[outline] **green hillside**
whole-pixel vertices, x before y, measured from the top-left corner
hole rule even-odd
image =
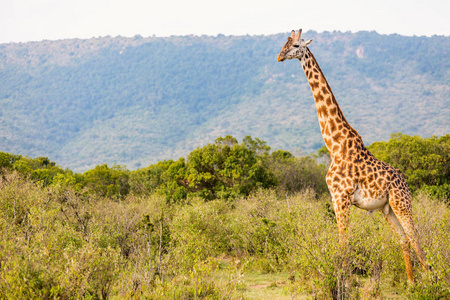
[[[109,37],[85,40],[66,40],[0,45],[0,151],[36,156],[45,156],[75,171],[82,171],[102,163],[126,165],[130,169],[142,168],[161,159],[175,159],[222,136],[232,135],[240,139],[249,134],[267,141],[273,149],[298,150],[308,153],[323,146],[311,92],[298,62],[277,63],[276,57],[288,34],[284,33],[270,36],[177,36],[165,38]],[[324,72],[347,119],[359,132],[367,144],[388,138],[392,132],[426,136],[447,134],[450,129],[450,54],[450,37],[407,37],[396,35],[380,35],[374,32],[344,33],[338,32],[328,33],[305,32],[303,38],[315,38],[311,48]]]

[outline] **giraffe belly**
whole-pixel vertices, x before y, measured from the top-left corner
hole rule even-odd
[[[369,192],[362,190],[358,183],[353,196],[353,200],[352,204],[359,208],[372,212],[383,209],[388,211],[389,206],[388,197],[388,193],[382,192],[376,193],[371,197]]]

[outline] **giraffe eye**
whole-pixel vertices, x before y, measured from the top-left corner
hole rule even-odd
[[[293,47],[298,48],[299,48],[299,45],[293,45]]]

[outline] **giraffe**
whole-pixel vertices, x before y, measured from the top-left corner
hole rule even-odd
[[[375,158],[364,145],[361,137],[358,133],[346,120],[334,96],[328,83],[315,58],[308,48],[313,40],[304,41],[301,37],[301,28],[296,35],[294,29],[278,56],[278,61],[295,58],[299,59],[312,91],[314,98],[321,132],[326,146],[330,153],[330,166],[326,176],[326,182],[331,194],[338,227],[340,243],[345,243],[347,239],[347,228],[349,224],[350,209],[352,205],[370,212],[381,211],[391,228],[398,237],[403,253],[407,278],[410,284],[414,283],[409,247],[411,243],[417,255],[424,270],[428,270],[424,253],[421,247],[412,217],[411,195],[405,180],[399,170]]]

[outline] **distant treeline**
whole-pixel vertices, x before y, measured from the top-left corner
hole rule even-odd
[[[272,151],[265,141],[247,136],[240,143],[233,136],[219,137],[211,144],[195,149],[187,157],[176,160],[165,160],[141,169],[131,171],[122,166],[102,164],[83,173],[75,173],[68,169],[63,169],[45,157],[30,158],[0,151],[0,167],[4,170],[14,170],[45,186],[54,185],[62,187],[70,187],[80,192],[93,193],[101,197],[109,197],[119,199],[130,193],[144,195],[156,194],[163,195],[168,203],[181,203],[189,197],[199,197],[205,200],[224,199],[235,199],[249,194],[259,188],[272,188],[283,194],[287,193],[291,194],[307,189],[313,189],[318,196],[328,192],[324,178],[328,168],[329,154],[324,146],[317,154],[297,157],[288,151],[280,150]],[[450,134],[439,137],[424,138],[397,133],[392,135],[388,142],[376,142],[368,147],[375,156],[399,169],[405,177],[409,186],[412,191],[423,190],[442,199],[450,200]]]
[[[300,148],[305,154],[313,153],[323,145],[311,92],[298,61],[287,64],[277,62],[276,57],[286,39],[287,33],[266,36],[178,36],[163,38],[133,38],[111,37],[82,40],[77,39],[0,45],[0,143],[3,151],[32,156],[47,156],[77,172],[84,172],[100,162],[123,165],[134,170],[162,160],[186,156],[198,146],[205,145],[219,136],[232,135],[240,140],[247,135],[259,137],[275,148],[293,151]],[[381,35],[374,32],[310,32],[302,34],[307,38],[315,38],[311,47],[347,119],[369,143],[379,140],[387,140],[393,131],[422,136],[443,135],[450,130],[449,112],[450,76],[450,36],[408,37],[397,35]]]

